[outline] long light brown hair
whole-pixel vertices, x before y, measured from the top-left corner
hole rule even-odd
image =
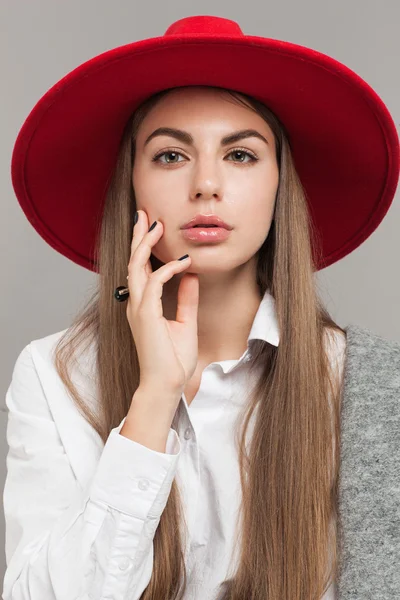
[[[258,254],[257,279],[261,298],[267,288],[274,297],[280,336],[278,348],[259,339],[253,342],[249,368],[257,370],[259,375],[245,405],[237,436],[242,494],[237,567],[220,588],[223,600],[319,600],[338,573],[337,528],[330,525],[332,516],[336,525],[339,464],[340,404],[342,381],[331,367],[325,337],[328,331],[346,333],[333,320],[319,298],[314,279],[315,267],[311,245],[316,248],[315,257],[321,254],[319,239],[309,215],[305,192],[295,168],[288,132],[275,114],[260,101],[232,90],[216,88],[256,112],[268,123],[274,133],[280,176],[272,225]],[[117,427],[126,415],[141,377],[134,340],[126,316],[126,307],[113,299],[113,290],[126,279],[136,203],[132,180],[136,135],[143,118],[169,90],[163,90],[148,99],[135,110],[125,127],[114,170],[110,177],[103,210],[98,221],[98,235],[95,253],[99,271],[98,287],[56,345],[55,367],[77,407],[105,442],[112,428]],[[178,486],[174,479],[169,497],[154,536],[154,558],[152,576],[141,600],[182,599],[187,580],[184,559],[184,513]],[[84,342],[95,344],[97,409],[93,410],[73,385],[69,368],[77,359],[77,348]],[[251,444],[245,440],[250,418],[257,406]],[[152,254],[151,259],[153,270],[161,264]]]

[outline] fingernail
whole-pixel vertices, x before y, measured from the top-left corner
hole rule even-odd
[[[157,221],[154,221],[154,222],[150,227],[148,231],[148,232],[152,231],[155,227],[157,223]]]
[[[186,254],[184,255],[180,258],[178,259],[179,261],[185,259],[189,257],[189,256],[190,255]]]
[[[134,224],[135,226],[138,220],[139,216],[139,215],[138,211],[136,211],[134,217]]]

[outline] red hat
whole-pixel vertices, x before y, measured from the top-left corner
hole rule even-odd
[[[103,209],[107,185],[115,164],[121,137],[128,118],[145,99],[162,89],[192,85],[207,85],[233,89],[251,96],[266,104],[281,120],[288,131],[296,168],[306,192],[311,215],[322,243],[323,259],[317,266],[319,270],[341,259],[362,244],[380,224],[391,205],[398,183],[400,163],[399,140],[394,122],[386,106],[373,89],[353,71],[331,57],[300,45],[268,38],[244,35],[236,22],[221,17],[200,15],[181,19],[172,24],[162,36],[138,41],[109,50],[81,64],[49,89],[37,103],[24,122],[15,142],[11,164],[12,182],[18,200],[28,220],[50,246],[76,263],[92,271],[97,271],[93,250],[97,233],[96,224]]]

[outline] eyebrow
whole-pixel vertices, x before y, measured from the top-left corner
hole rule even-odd
[[[144,144],[144,148],[154,137],[164,135],[173,137],[188,145],[193,145],[194,140],[192,135],[185,131],[179,129],[167,127],[159,127],[148,136]],[[221,146],[225,146],[249,137],[254,137],[263,141],[269,146],[269,142],[265,137],[257,131],[253,129],[247,129],[243,130],[237,131],[225,136],[221,140]]]

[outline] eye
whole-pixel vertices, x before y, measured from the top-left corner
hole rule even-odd
[[[171,163],[166,163],[159,160],[162,156],[167,155],[173,155],[178,156],[178,155],[182,156],[182,154],[181,153],[174,150],[166,150],[155,155],[152,159],[153,162],[158,162],[165,165],[166,164],[174,164],[175,161]]]
[[[248,156],[250,159],[247,163],[243,163],[246,164],[253,163],[259,160],[254,154],[244,149],[238,148],[233,150],[226,156],[234,155],[232,154]],[[240,161],[238,162],[242,162],[244,161]]]
[[[177,161],[169,162],[163,162],[159,160],[162,156],[167,155],[183,156],[183,154],[175,150],[170,149],[164,151],[157,154],[152,158],[152,162],[157,162],[164,165],[173,164],[177,164]],[[230,156],[234,154],[238,155],[239,154],[250,157],[250,160],[246,162],[238,161],[243,164],[248,164],[253,163],[259,160],[255,155],[244,149],[238,148],[229,152],[226,156]]]

